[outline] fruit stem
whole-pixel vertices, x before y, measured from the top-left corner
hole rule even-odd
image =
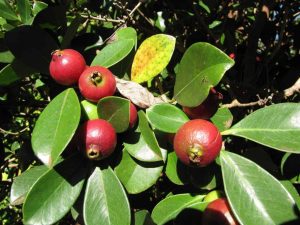
[[[203,156],[203,150],[202,146],[198,145],[196,146],[192,146],[194,147],[189,148],[188,153],[189,158],[191,162],[195,163],[199,163],[201,160],[201,156]]]
[[[102,81],[102,74],[100,72],[96,71],[94,71],[91,76],[91,80],[95,86],[98,86]]]

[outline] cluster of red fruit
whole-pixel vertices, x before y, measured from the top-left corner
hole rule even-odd
[[[102,98],[114,95],[116,88],[116,79],[110,70],[101,66],[87,66],[84,58],[78,51],[71,49],[66,49],[62,50],[57,50],[52,53],[52,58],[49,67],[49,71],[52,78],[59,84],[68,86],[78,84],[81,95],[86,99],[91,102],[97,103]],[[79,129],[76,138],[78,142],[79,148],[89,159],[98,160],[106,158],[113,153],[117,143],[117,136],[115,130],[111,124],[105,120],[101,119],[92,119],[86,121]],[[130,122],[129,127],[133,127],[137,119],[137,111],[134,105],[130,101]]]

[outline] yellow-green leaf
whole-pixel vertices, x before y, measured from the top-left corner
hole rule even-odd
[[[134,59],[131,70],[131,80],[140,83],[148,81],[152,79],[156,76],[166,67],[170,60],[172,56],[175,46],[175,37],[168,35],[162,34],[158,34],[150,37],[143,41],[136,53]]]

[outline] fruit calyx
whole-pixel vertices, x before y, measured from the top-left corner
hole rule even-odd
[[[101,83],[103,78],[101,73],[97,71],[96,71],[92,72],[92,73],[90,78],[92,82],[95,86],[99,86]]]
[[[194,163],[200,163],[201,159],[201,158],[203,155],[203,147],[200,145],[195,145],[191,147],[188,150],[188,152],[189,160]]]
[[[87,149],[87,155],[89,159],[98,160],[100,160],[102,157],[101,152],[99,150],[99,146],[93,144],[89,146],[89,149]]]

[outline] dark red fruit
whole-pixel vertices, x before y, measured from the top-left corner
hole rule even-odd
[[[202,225],[237,225],[239,224],[234,217],[231,211],[230,206],[227,199],[225,198],[220,198],[215,200],[208,204],[208,205],[203,213],[202,218]]]
[[[93,102],[97,102],[102,98],[107,96],[111,96],[115,93],[116,87],[116,81],[114,76],[109,69],[106,68],[101,66],[93,66],[86,68],[80,76],[79,81],[79,89],[81,93],[86,99],[91,101]]]
[[[130,102],[130,106],[129,117],[130,115],[129,120],[129,128],[133,128],[135,125],[138,117],[136,108],[134,104]]]
[[[79,130],[79,134],[78,138],[82,141],[80,146],[84,153],[89,159],[96,160],[100,160],[106,158],[112,154],[115,149],[117,142],[117,136],[115,130],[112,125],[108,122],[102,119],[96,119],[92,120],[88,120],[81,126]]]
[[[180,161],[189,166],[202,167],[206,166],[215,160],[219,153],[221,149],[222,145],[222,137],[216,126],[212,123],[206,120],[198,119],[194,119],[196,120],[191,120],[182,125],[177,132],[174,138],[174,144],[173,142],[174,149]]]
[[[218,110],[219,104],[220,102],[223,98],[222,94],[218,92],[213,88],[212,88],[208,96],[199,106],[193,107],[184,107],[182,108],[183,110],[187,115],[190,119],[208,119],[212,117],[216,112]]]
[[[62,85],[71,85],[77,83],[80,76],[86,67],[86,63],[84,58],[78,51],[71,49],[65,49],[63,50],[57,50],[52,53],[52,58],[49,67],[49,71],[52,78],[58,83]]]

